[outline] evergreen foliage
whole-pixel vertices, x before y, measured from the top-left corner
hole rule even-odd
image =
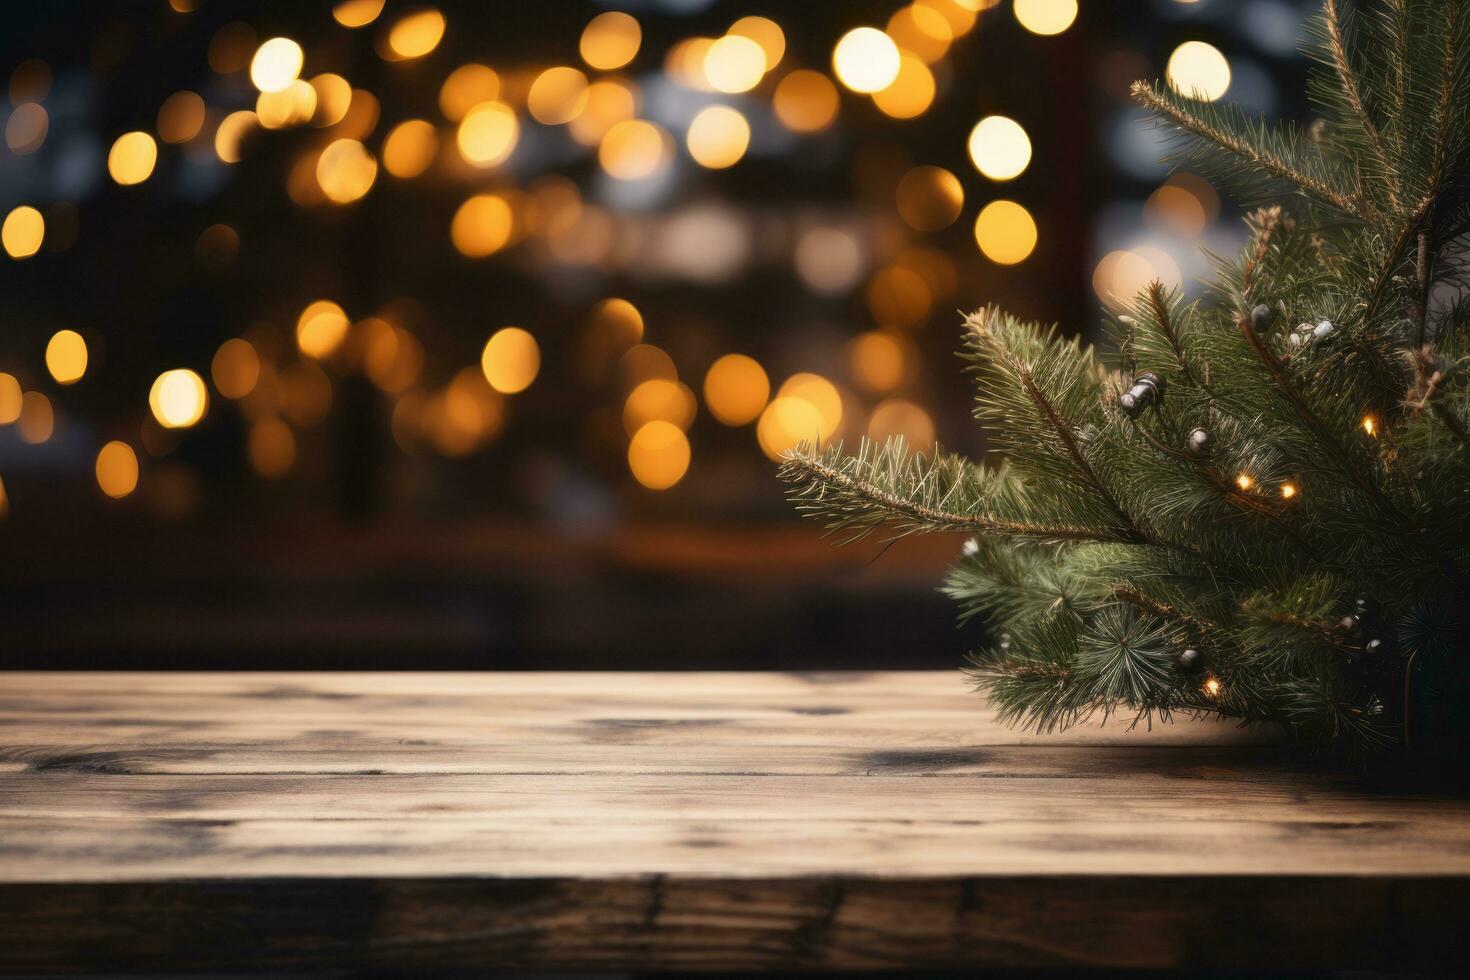
[[[1216,259],[1215,281],[1199,302],[1153,283],[1107,324],[1102,352],[991,307],[967,317],[962,355],[976,382],[976,411],[999,462],[987,466],[938,451],[914,455],[902,444],[799,448],[782,465],[797,506],[856,538],[886,525],[898,534],[962,530],[973,534],[945,587],[965,618],[984,618],[992,644],[973,655],[972,675],[1005,718],[1044,732],[1117,710],[1142,720],[1179,711],[1282,724],[1311,739],[1359,747],[1412,739],[1425,692],[1444,694],[1446,676],[1464,676],[1470,552],[1470,301],[1463,287],[1470,210],[1470,16],[1466,0],[1327,0],[1305,43],[1314,62],[1310,92],[1318,118],[1304,129],[1249,119],[1242,112],[1139,81],[1133,93],[1178,139],[1178,159],[1237,189],[1253,206],[1246,249],[1234,260]],[[1119,398],[1137,383],[1141,410],[1125,410]]]

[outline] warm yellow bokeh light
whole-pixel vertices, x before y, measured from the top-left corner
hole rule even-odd
[[[711,169],[723,169],[734,165],[744,156],[750,141],[750,127],[744,116],[736,109],[722,105],[711,105],[700,111],[691,122],[686,139],[688,151],[698,164]]]
[[[85,340],[78,332],[68,329],[63,329],[52,335],[45,349],[45,361],[48,372],[58,384],[69,385],[78,381],[84,376],[88,363],[88,350]]]
[[[654,123],[639,119],[623,121],[610,128],[599,145],[598,155],[599,163],[610,176],[623,180],[639,180],[653,175],[667,165],[669,156],[669,139],[667,133]]]
[[[409,60],[427,55],[437,47],[444,34],[446,25],[444,15],[435,8],[424,8],[404,15],[394,23],[387,36],[388,55],[394,60]]]
[[[257,89],[262,92],[277,91],[285,88],[298,78],[304,64],[304,54],[299,44],[290,38],[276,37],[263,42],[253,56],[250,66],[250,79]]]
[[[779,396],[771,401],[762,412],[757,425],[757,440],[763,452],[772,460],[779,460],[784,452],[802,443],[814,443],[819,441],[823,423],[822,414],[810,402],[798,397]]]
[[[317,91],[313,85],[298,78],[283,89],[260,93],[256,105],[256,116],[259,123],[264,129],[286,129],[303,125],[310,121],[316,113],[318,100]]]
[[[307,82],[313,91],[315,98],[314,110],[309,120],[312,125],[319,129],[337,125],[345,120],[353,106],[353,90],[350,83],[343,76],[333,73],[322,73],[312,78]],[[349,137],[353,133],[345,132],[341,134]]]
[[[457,210],[451,222],[451,239],[456,249],[467,257],[480,258],[497,252],[509,242],[514,226],[513,211],[506,199],[498,194],[480,194],[467,199]]]
[[[1170,86],[1183,95],[1207,101],[1219,100],[1227,91],[1231,82],[1231,71],[1228,61],[1220,50],[1209,43],[1195,40],[1182,43],[1173,51],[1168,60],[1165,75]]]
[[[1007,181],[1019,176],[1029,164],[1033,152],[1026,130],[1014,120],[1004,116],[992,115],[981,119],[971,131],[968,141],[968,152],[973,163],[984,176],[996,181]]]
[[[587,146],[597,146],[610,128],[618,123],[635,117],[638,105],[638,94],[630,84],[616,79],[605,79],[593,83],[588,87],[586,104],[582,112],[569,122],[569,132],[576,141]]]
[[[1019,263],[1029,256],[1034,249],[1038,238],[1037,226],[1030,213],[1020,204],[1007,200],[995,200],[983,208],[977,217],[974,229],[975,239],[983,254],[996,263],[1007,265]]]
[[[946,54],[954,38],[954,31],[948,19],[934,7],[916,3],[899,9],[889,19],[886,32],[902,50],[909,52],[932,65]]]
[[[668,421],[653,420],[639,428],[630,441],[627,454],[629,468],[635,479],[647,489],[664,490],[676,485],[687,472],[691,457],[690,445],[683,430]]]
[[[16,432],[21,441],[30,445],[38,445],[46,442],[52,437],[55,427],[55,416],[53,407],[50,401],[44,394],[34,391],[28,391],[23,394],[21,401],[21,410],[16,422]]]
[[[951,172],[941,167],[925,165],[913,168],[900,180],[896,192],[897,210],[904,221],[917,231],[930,232],[946,228],[957,219],[964,206],[964,191],[959,179]]]
[[[191,427],[199,422],[205,415],[208,405],[208,393],[204,382],[198,374],[190,369],[179,368],[162,372],[154,382],[149,393],[149,404],[154,417],[164,428],[175,429]]]
[[[727,93],[738,93],[748,91],[757,85],[767,70],[765,53],[760,44],[748,37],[737,35],[727,35],[714,41],[705,52],[703,70],[705,81],[716,91]]]
[[[95,463],[95,474],[99,487],[109,498],[120,499],[132,493],[137,487],[139,475],[139,465],[135,451],[127,443],[114,440],[105,444],[98,453]]]
[[[785,34],[777,23],[765,17],[752,15],[742,17],[735,21],[727,31],[728,35],[746,37],[756,42],[762,49],[764,56],[764,71],[769,72],[777,66],[784,56],[786,48]]]
[[[893,390],[903,383],[909,371],[909,346],[900,336],[885,330],[876,330],[861,334],[852,341],[848,350],[853,379],[857,386],[869,392],[883,393]]]
[[[328,358],[339,349],[346,338],[350,323],[342,307],[333,301],[324,299],[312,302],[302,312],[298,318],[296,330],[297,347],[303,355],[317,359]]]
[[[623,421],[626,432],[631,435],[649,421],[660,420],[669,422],[687,430],[697,414],[697,403],[693,392],[684,384],[674,379],[666,378],[654,378],[639,383],[629,394],[623,407]]]
[[[860,27],[850,31],[841,38],[834,49],[833,58],[834,72],[841,83],[854,92],[868,94],[880,91],[892,84],[899,74],[901,62],[899,49],[891,38],[880,30],[870,27]]]
[[[752,357],[733,353],[722,356],[713,363],[706,374],[703,386],[704,399],[712,415],[721,423],[728,426],[742,426],[756,419],[767,404],[770,392],[770,383],[764,368]]]
[[[242,338],[233,338],[224,342],[218,349],[211,363],[211,376],[219,395],[229,399],[238,399],[246,397],[255,389],[261,375],[261,363],[258,353],[250,342]]]
[[[620,68],[632,61],[640,47],[642,36],[640,24],[633,16],[617,11],[608,11],[594,17],[585,27],[581,36],[579,47],[581,57],[589,67],[599,70],[611,70]]]
[[[504,327],[491,336],[482,351],[481,368],[485,378],[494,390],[503,394],[513,394],[525,390],[536,378],[540,365],[540,349],[533,335],[520,327]]]
[[[874,102],[882,112],[893,118],[906,119],[917,117],[927,110],[933,102],[936,91],[935,79],[927,65],[919,58],[905,51],[900,57],[900,70],[890,85],[872,95]]]
[[[14,376],[7,373],[0,372],[0,425],[7,425],[16,421],[20,415],[22,407],[23,391],[18,380]]]
[[[41,247],[45,232],[45,221],[40,211],[33,207],[22,204],[9,212],[0,228],[0,244],[11,258],[22,259],[35,255]]]
[[[869,309],[879,326],[905,328],[915,327],[927,319],[933,309],[934,297],[928,281],[915,269],[896,264],[879,269],[870,280],[867,291]]]
[[[273,417],[264,417],[253,423],[248,434],[247,449],[251,465],[259,475],[268,479],[278,479],[289,472],[296,459],[296,440],[294,432],[285,422]]]
[[[470,63],[455,69],[445,80],[441,87],[438,100],[440,109],[445,118],[452,122],[459,122],[474,106],[499,98],[501,87],[499,75],[491,68],[482,64]]]
[[[383,144],[382,154],[384,167],[391,175],[403,179],[413,178],[423,173],[433,161],[438,148],[438,137],[434,126],[425,120],[412,119],[401,123],[389,132]]]
[[[237,163],[241,158],[242,140],[259,124],[255,112],[248,110],[239,110],[229,114],[222,120],[215,133],[214,145],[216,153],[220,160],[227,164]]]
[[[1078,0],[1015,0],[1013,8],[1017,20],[1027,30],[1037,35],[1050,36],[1062,33],[1075,22],[1078,12]]]
[[[332,7],[332,16],[341,26],[351,29],[357,29],[371,24],[381,13],[385,5],[385,0],[340,0]]]
[[[567,123],[582,112],[588,102],[588,84],[586,76],[577,69],[566,66],[557,66],[540,73],[533,82],[527,95],[527,110],[532,117],[544,125],[559,125]]]
[[[919,452],[927,452],[932,449],[935,439],[934,421],[923,408],[907,400],[894,398],[880,403],[874,410],[869,420],[867,435],[870,440],[880,444],[895,438],[903,438],[909,449]]]
[[[206,115],[206,107],[202,98],[195,92],[184,90],[175,93],[163,102],[157,116],[157,128],[160,139],[165,143],[178,144],[192,140],[202,129]]]
[[[341,204],[353,202],[366,195],[375,182],[378,166],[376,160],[360,141],[352,139],[339,139],[328,145],[319,158],[316,167],[316,179],[323,193],[330,201]]]
[[[811,372],[799,372],[786,380],[777,392],[779,398],[796,398],[806,402],[815,408],[820,418],[819,437],[824,441],[833,434],[841,423],[843,412],[842,397],[836,387],[824,377]]]
[[[146,181],[153,171],[157,160],[157,146],[152,136],[142,130],[122,134],[114,143],[109,152],[107,165],[110,176],[120,185],[135,185]]]
[[[777,86],[773,98],[773,107],[779,121],[790,130],[801,133],[817,132],[831,125],[839,110],[840,100],[836,86],[822,73],[806,69],[799,69],[786,75]]]
[[[494,166],[506,160],[517,145],[519,133],[519,124],[514,110],[507,104],[497,101],[488,101],[477,105],[464,115],[457,132],[457,145],[462,156],[469,163],[483,167]]]
[[[11,113],[5,124],[5,144],[17,156],[27,155],[36,151],[42,146],[49,130],[49,115],[41,105],[32,102],[19,105]]]

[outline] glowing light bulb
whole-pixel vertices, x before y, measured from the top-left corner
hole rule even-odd
[[[177,429],[193,426],[203,418],[208,406],[208,394],[203,379],[192,370],[179,368],[163,372],[155,381],[149,393],[149,405],[156,419],[165,428]]]
[[[893,83],[898,76],[901,66],[900,52],[893,40],[882,31],[871,27],[860,27],[846,33],[836,45],[833,55],[833,68],[840,82],[854,92],[869,94],[883,90]]]
[[[298,78],[304,62],[304,54],[299,44],[293,40],[283,37],[275,37],[264,42],[257,50],[250,64],[250,79],[260,92],[278,91],[285,88]]]
[[[1248,473],[1239,473],[1235,479],[1236,484],[1241,491],[1249,491],[1255,483],[1253,479]]]
[[[1215,698],[1219,696],[1223,688],[1223,686],[1219,680],[1212,676],[1205,681],[1202,687],[1203,691],[1210,697]]]
[[[1288,499],[1295,497],[1298,491],[1295,485],[1289,482],[1281,484],[1280,493],[1283,498]]]
[[[1361,421],[1361,427],[1366,434],[1371,437],[1376,437],[1378,433],[1378,425],[1374,416],[1370,415],[1365,415]]]

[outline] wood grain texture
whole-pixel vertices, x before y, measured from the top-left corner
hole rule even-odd
[[[1131,731],[1117,722],[1044,738],[1002,728],[956,673],[850,674],[189,674],[0,673],[0,970],[487,967],[865,968],[1054,965],[1398,968],[1462,964],[1470,948],[1470,801],[1446,796],[1372,794],[1350,778],[1312,771],[1259,735],[1216,723],[1184,722]]]

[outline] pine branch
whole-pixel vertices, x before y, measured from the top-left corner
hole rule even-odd
[[[1359,194],[1340,191],[1293,166],[1280,155],[1253,143],[1205,119],[1202,115],[1163,95],[1149,83],[1141,80],[1133,82],[1131,93],[1142,105],[1165,117],[1181,129],[1193,134],[1246,161],[1276,178],[1292,183],[1340,211],[1361,219],[1367,219],[1369,210]]]
[[[982,509],[991,494],[984,475],[959,457],[936,455],[933,461],[905,454],[901,439],[873,454],[873,445],[865,440],[857,456],[843,457],[840,446],[822,453],[805,444],[785,454],[779,476],[796,487],[789,493],[799,510],[824,518],[832,531],[853,531],[853,541],[886,524],[902,535],[927,531],[962,531],[1050,541],[1095,541],[1141,543],[1136,537],[1106,529],[1003,518]]]
[[[1393,210],[1398,211],[1400,207],[1398,191],[1392,176],[1396,172],[1382,137],[1363,101],[1359,83],[1343,38],[1342,26],[1336,0],[1325,0],[1324,12],[1330,51],[1343,93],[1365,133],[1372,152],[1382,171]]]

